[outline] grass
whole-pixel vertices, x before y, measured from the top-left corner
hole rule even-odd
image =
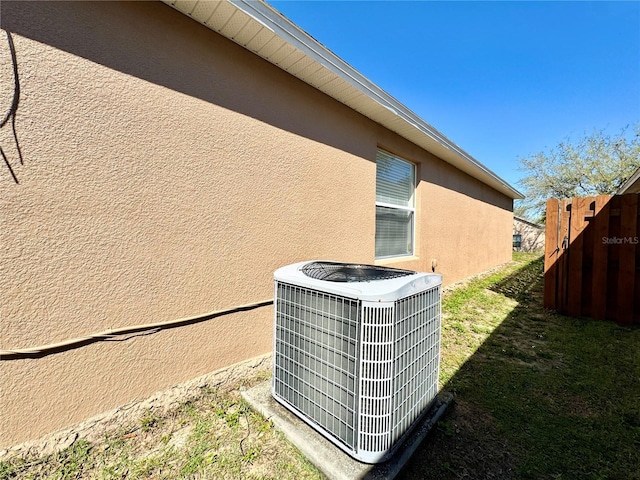
[[[454,403],[415,454],[400,476],[405,479],[594,479],[640,480],[640,328],[624,328],[611,323],[565,317],[542,309],[542,259],[534,255],[518,253],[508,267],[472,281],[443,296],[441,387],[454,393]],[[68,449],[46,458],[14,459],[0,463],[0,479],[171,479],[176,478],[319,479],[322,475],[301,456],[267,420],[250,410],[239,394],[240,384],[204,390],[198,399],[184,403],[164,417],[148,410],[140,419],[94,445],[80,439]],[[243,381],[247,387],[265,379],[263,373]]]
[[[565,317],[542,309],[542,279],[543,259],[530,254],[515,254],[513,264],[504,270],[474,281],[443,298],[442,373],[444,388],[454,393],[455,402],[431,436],[414,457],[403,474],[403,478],[438,479],[476,478],[525,479],[640,479],[640,328],[624,328],[613,323]]]
[[[86,478],[106,480],[137,479],[230,479],[234,478],[253,479],[321,479],[321,475],[273,426],[270,422],[251,410],[239,393],[239,383],[205,390],[198,399],[183,403],[163,418],[148,410],[137,422],[122,426],[120,430],[107,437],[101,443],[93,444],[80,440],[66,450],[46,458],[18,459],[0,462],[0,479],[67,479]],[[265,379],[263,374],[258,374],[255,378],[245,379],[243,385],[249,386]]]

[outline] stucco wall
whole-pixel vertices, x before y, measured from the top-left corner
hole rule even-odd
[[[511,200],[161,3],[55,2],[4,2],[0,5],[2,70],[1,113],[10,107],[13,90],[6,32],[11,32],[17,55],[21,92],[15,129],[25,164],[21,166],[10,127],[0,130],[0,143],[20,183],[15,184],[4,164],[0,163],[0,342],[3,350],[37,346],[112,328],[176,319],[273,297],[272,272],[281,265],[314,258],[373,263],[375,232],[375,151],[379,145],[419,164],[416,257],[394,265],[429,271],[433,257],[448,283],[510,259]],[[31,439],[89,416],[230,364],[271,350],[272,309],[268,307],[118,342],[103,342],[41,358],[0,362],[0,447]]]
[[[527,252],[535,252],[544,250],[545,240],[545,229],[537,227],[526,222],[521,221],[517,218],[514,218],[513,223],[513,235],[520,234],[522,240],[520,248],[515,250]]]
[[[417,211],[415,256],[409,259],[377,262],[420,271],[431,271],[432,259],[437,261],[436,273],[442,273],[445,285],[511,260],[512,200],[475,179],[463,173],[431,154],[387,130],[377,126],[376,137],[379,146],[417,164],[418,185],[416,192],[416,207]]]

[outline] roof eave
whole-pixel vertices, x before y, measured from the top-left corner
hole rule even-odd
[[[640,168],[638,168],[631,176],[619,189],[616,193],[620,195],[627,193],[640,193]]]
[[[530,221],[526,219],[516,215],[514,215],[514,220],[517,220],[523,223],[525,223],[533,227],[540,229],[545,229],[545,226]]]
[[[168,5],[256,54],[356,111],[432,153],[457,168],[512,199],[523,199],[522,194],[386,92],[365,77],[285,17],[263,1],[249,0],[228,0],[224,2],[216,2],[177,0],[162,0]],[[255,36],[247,42],[241,39],[240,32],[232,33],[228,27],[228,19],[220,19],[219,24],[216,15],[219,7],[213,6],[223,4],[232,7],[269,32],[260,43],[255,41]],[[307,73],[289,70],[286,65],[264,52],[264,48],[275,36],[295,48],[305,57],[314,62],[318,69],[305,69]],[[324,80],[324,84],[314,84],[317,76],[320,70]],[[345,91],[358,92],[364,95],[355,96],[340,93]],[[198,4],[202,4],[204,8],[198,9]]]

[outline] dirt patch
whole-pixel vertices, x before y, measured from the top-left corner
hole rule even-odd
[[[51,433],[36,440],[25,442],[9,448],[0,450],[0,461],[16,457],[40,457],[47,456],[68,448],[81,439],[91,442],[99,442],[106,436],[118,431],[125,425],[136,423],[147,414],[156,417],[166,416],[169,412],[190,399],[199,397],[203,389],[222,386],[226,384],[238,382],[243,378],[262,372],[268,373],[271,368],[271,353],[248,360],[191,380],[156,393],[145,400],[132,402],[90,418],[80,423],[59,431]],[[139,435],[134,432],[129,432],[132,436]]]
[[[447,285],[442,288],[443,295],[462,288],[466,286],[470,283],[476,280],[487,277],[493,274],[504,270],[507,266],[516,264],[512,261],[491,268],[486,270],[482,272],[462,279],[456,282]]]

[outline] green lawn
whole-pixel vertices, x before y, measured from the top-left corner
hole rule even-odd
[[[149,410],[137,422],[122,426],[104,438],[103,442],[91,443],[81,439],[63,452],[44,458],[14,459],[0,463],[0,480],[17,479],[101,479],[105,480],[240,479],[305,479],[312,480],[321,479],[322,475],[273,427],[272,423],[253,411],[240,396],[239,388],[264,381],[269,377],[262,373],[237,383],[231,383],[221,387],[202,389],[199,398],[183,403],[162,417]]]
[[[571,479],[640,479],[640,328],[621,327],[613,323],[565,317],[542,309],[542,279],[543,259],[530,254],[514,254],[515,264],[500,272],[476,281],[446,296],[443,303],[442,364],[441,378],[445,389],[454,392],[455,403],[403,473],[405,478],[436,479],[476,478]]]
[[[477,279],[445,295],[443,305],[441,387],[454,393],[454,402],[400,475],[406,479],[640,479],[640,328],[624,328],[611,323],[565,317],[542,309],[542,259],[530,254],[514,254],[514,262],[497,272]],[[183,404],[162,418],[149,411],[133,425],[123,425],[97,445],[81,440],[57,455],[0,462],[0,479],[29,478],[165,479],[182,478],[320,479],[321,475],[263,417],[251,411],[239,395],[240,384],[203,390],[200,398]],[[246,387],[266,379],[265,375],[243,380]]]

